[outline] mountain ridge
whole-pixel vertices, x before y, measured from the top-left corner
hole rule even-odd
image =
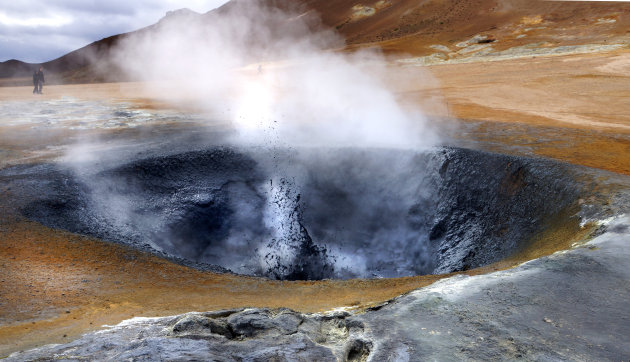
[[[304,14],[312,12],[319,16],[323,26],[336,31],[345,42],[345,49],[350,50],[366,47],[377,47],[387,54],[404,54],[410,56],[432,56],[439,60],[449,59],[460,56],[462,52],[483,54],[484,49],[490,42],[495,51],[504,51],[513,48],[533,45],[539,48],[588,44],[604,44],[615,41],[630,45],[630,8],[630,4],[599,2],[562,2],[511,0],[450,0],[442,1],[428,0],[418,1],[404,0],[395,2],[390,0],[368,1],[362,3],[346,0],[302,0],[298,2],[271,0],[260,0],[262,6],[296,10]],[[195,21],[210,22],[214,16],[220,16],[236,6],[248,6],[248,0],[232,0],[220,7],[202,14],[186,9],[171,10],[155,24],[130,32],[111,36],[91,43],[58,58],[42,63],[27,63],[16,60],[0,61],[0,78],[28,78],[34,69],[41,64],[47,71],[49,83],[87,83],[126,80],[112,59],[112,50],[122,40],[128,37],[149,32],[174,20],[189,17]]]

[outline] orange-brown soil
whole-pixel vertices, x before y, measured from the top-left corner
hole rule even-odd
[[[3,201],[10,190],[0,190],[0,210],[2,214],[0,226],[0,356],[19,350],[47,343],[61,342],[106,324],[113,324],[134,316],[158,316],[233,307],[287,307],[300,311],[313,312],[346,306],[364,307],[379,303],[437,280],[443,276],[425,276],[399,279],[304,282],[281,282],[230,275],[220,275],[197,271],[119,246],[47,228],[14,215],[15,211]],[[449,130],[455,138],[471,140],[487,148],[503,151],[531,153],[630,175],[630,132],[629,103],[624,101],[630,94],[630,83],[627,76],[630,62],[630,52],[618,51],[613,53],[512,60],[498,62],[439,65],[428,68],[438,82],[418,84],[416,89],[401,90],[399,94],[403,101],[424,104],[434,116],[463,118],[463,126]],[[577,219],[553,226],[533,240],[531,246],[511,259],[469,273],[481,273],[512,266],[516,263],[569,247],[572,243],[587,238],[590,228],[580,229]],[[164,103],[153,104],[142,86],[134,83],[55,86],[46,87],[43,99],[64,96],[137,102],[138,107],[166,107]],[[11,150],[9,154],[0,154],[0,164],[7,165],[16,160],[33,160],[28,156],[49,143],[63,142],[63,134],[31,139],[15,139],[14,134],[28,131],[0,125],[0,149]],[[29,87],[0,88],[0,100],[31,99]],[[429,107],[428,98],[442,100],[447,107]]]
[[[317,312],[343,306],[365,306],[379,303],[416,288],[426,285],[440,277],[434,276],[389,280],[310,282],[283,282],[230,275],[223,275],[197,271],[125,247],[92,240],[65,232],[51,230],[31,222],[17,222],[1,235],[0,265],[3,271],[0,280],[2,300],[0,307],[0,356],[8,352],[45,343],[61,342],[106,324],[114,324],[134,316],[159,316],[179,314],[190,311],[201,311],[241,307],[285,307],[307,312]]]
[[[617,2],[582,2],[527,0],[449,0],[442,1],[386,0],[350,1],[306,0],[306,4],[320,14],[325,25],[336,28],[350,44],[360,47],[377,46],[388,52],[424,55],[436,52],[430,45],[442,44],[451,47],[478,34],[487,36],[499,50],[531,43],[547,43],[551,45],[566,45],[610,42],[619,37],[627,36],[630,22],[630,5]]]
[[[126,247],[99,241],[62,231],[52,230],[32,222],[18,220],[8,224],[0,234],[0,265],[2,272],[0,276],[0,356],[44,344],[68,341],[88,331],[99,329],[104,325],[112,325],[133,317],[149,317],[173,315],[193,311],[203,311],[244,307],[290,308],[301,312],[319,312],[341,307],[364,308],[378,304],[410,291],[430,284],[448,275],[435,275],[390,279],[294,282],[272,281],[266,279],[197,271]],[[507,260],[466,273],[472,275],[508,268],[521,262],[568,248],[574,243],[584,241],[593,229],[579,227],[577,218],[570,222],[557,225],[532,240],[531,246]]]
[[[476,133],[484,143],[502,143],[508,146],[525,146],[534,154],[554,158],[568,162],[630,175],[630,102],[626,101],[630,96],[630,51],[622,51],[605,54],[596,54],[514,60],[501,62],[440,65],[431,67],[431,72],[441,83],[441,90],[450,110],[450,115],[466,121],[489,121],[490,125],[481,123]],[[524,132],[515,128],[516,124],[529,125],[530,131]]]

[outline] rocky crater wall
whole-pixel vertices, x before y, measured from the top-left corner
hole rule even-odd
[[[393,277],[459,271],[490,264],[519,251],[561,213],[568,218],[578,216],[564,211],[576,209],[577,200],[586,190],[577,180],[580,168],[547,160],[517,157],[456,148],[440,148],[422,152],[379,149],[238,149],[227,147],[212,147],[200,150],[137,158],[126,162],[85,167],[80,165],[52,164],[3,170],[5,175],[27,179],[38,197],[22,207],[23,215],[46,225],[142,248],[193,266],[280,279],[303,279]]]

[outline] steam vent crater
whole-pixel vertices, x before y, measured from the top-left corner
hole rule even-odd
[[[234,148],[225,146],[158,156],[139,157],[126,163],[87,168],[74,165],[43,165],[46,191],[38,193],[42,198],[23,206],[23,215],[49,226],[138,247],[195,267],[286,280],[301,280],[396,277],[461,271],[497,262],[521,250],[554,218],[576,205],[582,187],[576,180],[573,166],[548,160],[532,159],[457,148],[438,148],[422,152],[385,149],[296,149]]]

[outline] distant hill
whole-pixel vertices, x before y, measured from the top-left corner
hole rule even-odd
[[[182,9],[174,11],[170,11],[156,24],[133,32],[111,36],[92,43],[53,60],[42,63],[27,63],[17,60],[11,60],[4,62],[0,62],[0,78],[27,78],[19,81],[20,85],[30,84],[33,71],[41,66],[45,67],[47,83],[51,84],[62,83],[90,83],[110,81],[120,81],[124,80],[116,65],[111,58],[113,48],[124,38],[145,32],[149,32],[161,23],[180,18],[186,16],[201,17],[202,15],[188,9]],[[10,82],[4,82],[10,85],[16,85]]]
[[[101,40],[67,54],[54,60],[42,63],[27,63],[17,60],[11,60],[4,62],[0,62],[0,78],[27,78],[19,83],[30,83],[31,77],[34,70],[44,65],[47,83],[75,83],[94,82],[105,81],[104,77],[99,75],[100,73],[95,71],[97,64],[103,65],[107,65],[109,56],[110,50],[123,35],[115,35]]]
[[[342,36],[348,49],[364,47],[379,47],[387,53],[402,53],[418,56],[433,55],[444,59],[460,55],[463,43],[468,51],[473,52],[483,50],[483,44],[491,43],[495,51],[534,44],[539,47],[573,46],[583,44],[603,44],[614,41],[630,44],[630,4],[607,2],[574,2],[523,0],[373,0],[360,3],[355,0],[306,0],[294,1],[260,0],[269,6],[288,7],[318,14],[324,26],[334,29]],[[124,38],[151,31],[162,24],[184,17],[207,23],[236,6],[247,4],[248,0],[232,0],[223,6],[202,15],[186,9],[171,11],[156,24],[134,32],[113,36],[97,41],[54,60],[43,63],[49,82],[80,83],[124,80],[111,59],[111,49]],[[0,78],[27,78],[20,81],[27,83],[32,71],[40,64],[30,64],[14,60],[0,63]],[[475,47],[469,47],[471,41]]]
[[[31,74],[35,66],[15,59],[12,59],[4,62],[0,62],[0,78],[8,78],[15,77],[26,76]]]

